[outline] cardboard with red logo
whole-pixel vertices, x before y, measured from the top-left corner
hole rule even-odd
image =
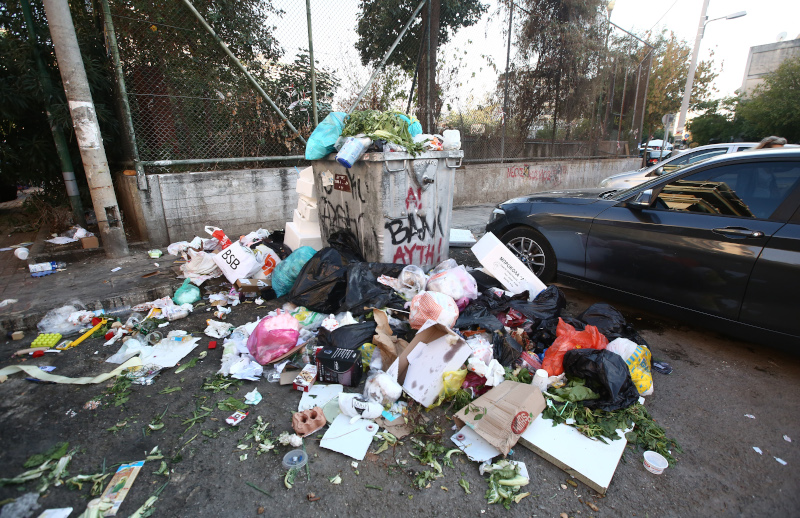
[[[460,428],[466,425],[473,429],[476,433],[504,454],[508,453],[528,427],[541,413],[546,407],[546,402],[537,386],[510,381],[504,381],[456,413],[454,417],[455,424]]]

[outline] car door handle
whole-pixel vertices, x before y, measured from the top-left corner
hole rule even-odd
[[[764,233],[760,231],[754,230],[749,229],[741,227],[726,227],[724,228],[718,228],[711,230],[715,233],[733,237],[750,237],[757,238],[764,237]]]

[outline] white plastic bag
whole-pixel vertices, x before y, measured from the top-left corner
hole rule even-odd
[[[409,323],[413,329],[420,329],[428,320],[432,320],[442,324],[448,327],[452,327],[458,319],[459,311],[455,301],[449,296],[445,294],[437,292],[429,292],[425,291],[414,297],[410,303]]]
[[[408,265],[402,270],[400,275],[396,278],[382,275],[377,279],[379,283],[391,287],[406,300],[410,300],[424,290],[428,280],[428,277],[420,267],[415,265]]]
[[[465,307],[469,300],[475,300],[478,296],[477,282],[466,270],[462,265],[456,267],[447,269],[433,275],[429,279],[426,286],[426,290],[443,293],[451,297],[460,305],[463,299]]]
[[[68,318],[74,313],[80,310],[83,310],[83,306],[76,302],[71,305],[67,305],[50,310],[37,325],[37,327],[40,333],[57,333],[66,336],[77,333],[81,329],[80,325],[71,323]]]
[[[213,255],[205,252],[189,249],[188,252],[189,261],[180,267],[185,277],[190,279],[195,285],[199,286],[208,279],[219,277],[223,274],[213,259]]]
[[[399,399],[402,394],[402,388],[392,376],[381,371],[374,371],[369,374],[366,382],[363,395],[364,399],[371,402],[378,403],[383,406],[391,405]]]

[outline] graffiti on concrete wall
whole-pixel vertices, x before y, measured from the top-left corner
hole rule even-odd
[[[519,178],[549,184],[555,184],[560,183],[564,174],[565,170],[561,164],[554,164],[542,167],[532,166],[528,164],[520,164],[507,167],[506,178]]]

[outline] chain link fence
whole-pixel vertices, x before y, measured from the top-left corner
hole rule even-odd
[[[612,54],[608,49],[593,49],[598,61],[590,78],[572,85],[569,92],[554,90],[545,99],[531,94],[531,61],[522,45],[526,18],[531,16],[523,0],[514,5],[493,0],[475,23],[449,35],[449,40],[439,46],[436,79],[440,109],[436,110],[434,127],[423,127],[427,133],[440,133],[447,128],[460,129],[466,162],[527,160],[548,157],[622,156],[636,153],[635,146],[640,137],[649,63],[644,46],[628,43],[627,58]],[[120,65],[126,86],[139,157],[148,172],[230,168],[232,162],[244,167],[262,163],[299,165],[305,147],[282,118],[253,87],[183,2],[150,3],[134,0],[109,0],[110,12],[117,39]],[[274,0],[266,3],[250,2],[249,23],[260,31],[257,42],[240,40],[247,27],[237,27],[237,13],[215,12],[210,0],[194,1],[194,5],[305,139],[314,128],[307,6],[295,0]],[[392,45],[418,2],[394,13],[388,1],[383,12],[364,12],[360,0],[310,0],[319,122],[332,110],[347,111],[367,84],[380,59]],[[393,52],[394,57],[369,86],[357,109],[392,109],[414,113],[423,102],[416,86],[427,40],[421,12]],[[378,32],[369,37],[358,34],[360,18],[392,21],[388,28],[362,26]],[[361,58],[368,51],[372,56],[368,62]]]

